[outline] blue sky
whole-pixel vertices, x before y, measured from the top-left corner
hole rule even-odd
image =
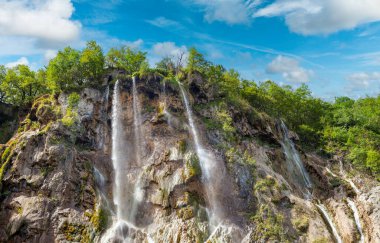
[[[152,65],[165,56],[175,56],[193,46],[200,50],[211,61],[239,71],[244,78],[260,81],[271,79],[281,84],[289,84],[295,87],[306,82],[316,96],[326,99],[346,95],[355,98],[371,95],[378,95],[380,91],[380,0],[144,0],[102,0],[98,1],[84,0],[0,0],[0,63],[11,67],[19,63],[29,64],[35,69],[47,64],[59,49],[67,45],[77,48],[82,48],[87,40],[96,40],[102,45],[105,51],[114,46],[128,45],[147,52]]]

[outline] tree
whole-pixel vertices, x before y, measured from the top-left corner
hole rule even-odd
[[[47,78],[49,86],[51,89],[57,92],[62,91],[73,91],[78,89],[82,87],[83,83],[83,74],[81,68],[80,62],[81,54],[78,50],[73,49],[70,47],[66,47],[66,48],[58,52],[57,56],[49,62],[47,69]]]
[[[148,64],[147,60],[146,59],[146,55],[147,53],[131,49],[130,47],[123,47],[119,49],[111,48],[107,55],[106,60],[107,66],[113,68],[123,69],[125,70],[127,74],[132,75],[134,73],[139,71],[142,65],[147,66]]]
[[[203,73],[205,73],[210,65],[210,63],[209,62],[205,60],[204,56],[193,47],[189,49],[189,55],[188,59],[187,70],[190,72],[197,71]]]
[[[101,83],[101,78],[104,72],[105,58],[103,54],[102,48],[94,41],[89,41],[87,44],[85,49],[81,52],[80,62],[82,74],[85,78],[84,82],[86,86],[91,85],[91,86],[95,85],[96,86]]]
[[[5,66],[1,65],[0,66],[0,102],[4,102],[5,100],[5,94],[4,90],[1,89],[2,85],[3,81],[4,82],[6,75],[6,70]]]
[[[21,106],[27,104],[31,102],[38,96],[47,92],[46,84],[44,79],[37,79],[35,72],[30,70],[28,66],[24,65],[19,65],[14,68],[8,69],[4,79],[1,85],[0,89],[4,91],[5,95],[5,101],[11,104]]]

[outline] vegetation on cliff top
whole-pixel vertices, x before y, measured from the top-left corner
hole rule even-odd
[[[95,88],[101,86],[105,74],[113,70],[124,70],[126,75],[143,75],[149,73],[159,74],[165,79],[170,81],[175,79],[184,80],[194,74],[200,75],[204,81],[202,85],[212,91],[214,100],[221,100],[230,106],[243,110],[253,110],[265,113],[275,118],[283,119],[289,127],[300,135],[301,145],[306,149],[317,149],[328,154],[335,154],[359,167],[367,170],[379,177],[380,171],[380,110],[380,97],[368,97],[357,100],[353,100],[347,97],[339,97],[333,102],[327,102],[312,96],[311,92],[305,84],[296,89],[289,86],[281,86],[272,81],[257,83],[241,78],[238,72],[232,69],[228,70],[220,65],[214,64],[206,60],[203,55],[193,48],[189,49],[187,61],[183,52],[178,57],[167,57],[160,61],[155,68],[150,68],[145,53],[128,47],[124,47],[117,49],[113,48],[105,55],[101,47],[95,41],[90,41],[83,50],[78,50],[68,47],[58,52],[57,56],[51,60],[47,67],[36,71],[31,70],[28,66],[20,65],[13,68],[6,68],[0,65],[0,102],[8,103],[17,106],[26,107],[31,106],[33,100],[44,94],[66,92],[64,93],[80,92],[83,88],[90,87]],[[227,133],[228,139],[233,140],[235,131],[226,111],[228,105],[219,106],[218,112],[220,120],[225,122],[218,124],[208,124],[221,126]],[[72,119],[66,119],[69,126]],[[78,97],[73,95],[74,102]]]

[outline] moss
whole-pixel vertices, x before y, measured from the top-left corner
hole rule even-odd
[[[90,220],[96,232],[100,233],[104,231],[107,227],[108,221],[108,215],[106,211],[101,207],[99,207],[92,216]]]
[[[76,242],[81,242],[85,243],[90,242],[90,236],[87,228],[85,225],[76,223],[70,223],[66,221],[62,224],[61,229],[61,230],[65,237],[67,241]]]
[[[276,187],[277,183],[273,177],[269,176],[268,176],[264,179],[260,180],[255,184],[254,189],[257,193],[258,192],[262,193],[272,189],[272,188]]]
[[[201,176],[202,172],[201,170],[200,163],[198,156],[196,154],[192,154],[189,160],[187,160],[186,165],[186,167],[188,171],[188,178],[190,178],[196,176]]]
[[[68,107],[71,108],[76,108],[78,106],[80,99],[80,95],[78,93],[74,92],[72,93],[68,96]]]
[[[322,237],[324,238],[320,238],[313,240],[313,242],[311,243],[330,243],[331,242],[328,238]]]
[[[189,206],[190,207],[181,208],[178,210],[177,211],[177,216],[182,219],[184,220],[188,220],[194,217],[194,213],[193,208]]]
[[[276,213],[271,210],[268,205],[261,205],[259,209],[255,215],[250,219],[256,224],[256,228],[255,233],[253,236],[255,242],[264,240],[267,241],[272,241],[289,242],[285,235],[285,231],[283,227],[284,216],[278,212]]]
[[[183,140],[179,141],[178,145],[179,151],[182,155],[183,154],[186,152],[187,148],[187,142],[186,140]]]
[[[293,224],[295,228],[299,231],[304,233],[308,230],[309,224],[309,220],[307,216],[303,215],[302,216],[293,220],[292,221]]]
[[[67,128],[72,128],[77,120],[78,119],[78,115],[77,111],[71,108],[68,108],[65,115],[61,120],[64,126],[69,127]]]
[[[17,207],[17,213],[20,215],[22,215],[23,211],[23,209],[20,205],[20,207]]]
[[[15,140],[9,145],[10,146],[6,148],[1,157],[0,177],[0,193],[2,189],[2,181],[4,176],[6,172],[10,166],[12,157],[13,157],[14,153],[14,151],[13,150],[16,143],[16,140]]]
[[[157,108],[157,115],[159,118],[164,116],[165,110],[165,104],[162,102],[160,102]]]

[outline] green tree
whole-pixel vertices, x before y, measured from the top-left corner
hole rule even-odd
[[[201,73],[206,73],[207,69],[209,68],[210,64],[204,57],[204,56],[193,47],[189,49],[189,54],[187,66],[187,70],[190,72],[197,71]]]
[[[140,71],[141,66],[142,66],[146,67],[148,64],[146,59],[146,55],[147,53],[136,50],[134,50],[129,47],[123,47],[119,49],[111,48],[107,55],[106,60],[107,66],[113,68],[123,69],[125,70],[127,74],[132,75],[136,72]]]
[[[67,47],[62,50],[58,52],[57,56],[49,62],[47,69],[47,77],[48,83],[50,88],[56,92],[63,91],[68,92],[76,90],[83,86],[83,75],[80,63],[81,53],[77,50],[70,47]]]
[[[101,83],[101,78],[104,72],[105,60],[102,49],[95,41],[89,41],[86,46],[86,48],[82,51],[80,59],[81,71],[84,78],[84,82],[86,86],[91,86],[95,85],[96,86]]]
[[[8,103],[20,106],[27,104],[31,102],[38,96],[47,92],[46,86],[45,79],[37,79],[34,71],[30,70],[28,66],[24,65],[19,65],[13,68],[8,69],[4,79],[1,85],[0,89],[4,91],[5,95],[5,101]]]
[[[2,91],[2,83],[4,82],[6,75],[6,70],[5,66],[1,65],[0,66],[0,102],[4,102],[5,100],[5,93],[3,89]]]

